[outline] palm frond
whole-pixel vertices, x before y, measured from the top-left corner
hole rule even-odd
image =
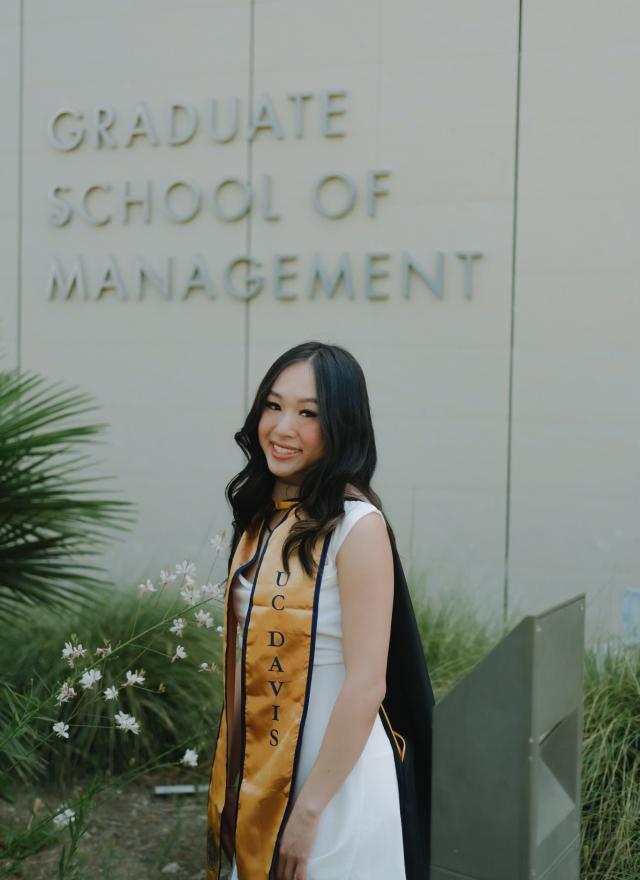
[[[89,561],[111,540],[114,533],[128,531],[135,519],[131,502],[107,497],[114,491],[92,485],[113,477],[91,477],[85,470],[91,463],[91,453],[78,453],[80,445],[98,445],[107,423],[85,423],[81,418],[98,407],[90,394],[49,382],[39,374],[5,370],[0,377],[0,621],[23,615],[37,603],[56,609],[68,609],[88,602],[110,586],[103,569]]]

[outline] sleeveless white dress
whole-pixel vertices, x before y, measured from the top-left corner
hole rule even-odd
[[[321,813],[317,835],[308,864],[307,880],[405,880],[405,872],[398,788],[392,747],[378,714],[370,735],[358,760],[340,788]],[[382,513],[368,501],[346,500],[344,515],[331,536],[321,582],[312,678],[294,793],[296,798],[315,762],[335,702],[345,678],[345,667],[343,662],[341,609],[336,564],[336,554],[349,531],[361,517],[373,512],[382,517]],[[244,625],[252,584],[238,574],[232,589],[233,607],[240,625]],[[235,859],[230,880],[238,880]]]

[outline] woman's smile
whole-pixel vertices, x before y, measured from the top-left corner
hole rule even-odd
[[[276,458],[282,460],[291,458],[296,456],[301,450],[293,448],[281,446],[272,442],[270,445],[272,455]]]

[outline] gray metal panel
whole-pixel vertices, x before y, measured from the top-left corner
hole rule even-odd
[[[529,679],[533,649],[533,625],[526,619],[489,654],[435,707],[433,738],[433,786],[432,863],[477,878],[495,880],[500,876],[513,880],[526,864],[528,851],[529,803],[521,794],[529,788],[528,740],[531,728],[531,700],[525,682]]]
[[[565,880],[578,877],[571,852],[578,850],[580,754],[582,726],[582,676],[584,645],[584,594],[536,617],[525,617],[434,709],[433,738],[432,847],[431,880],[514,880],[557,876],[555,865],[562,861]]]
[[[531,829],[531,877],[541,877],[563,852],[578,845],[580,825],[580,791],[583,711],[582,704],[584,657],[584,598],[560,604],[536,618],[534,632],[534,663],[532,673],[533,737],[531,797],[535,807]]]
[[[559,856],[556,862],[552,864],[541,874],[532,873],[531,876],[537,880],[579,880],[580,874],[580,842],[578,837],[571,845],[567,851]]]

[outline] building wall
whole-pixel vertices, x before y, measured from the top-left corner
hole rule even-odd
[[[624,593],[640,588],[640,401],[637,382],[640,365],[640,276],[635,255],[640,177],[637,155],[640,98],[632,85],[640,73],[640,7],[627,1],[607,5],[573,1],[559,5],[545,2],[524,4],[515,309],[514,406],[511,578],[513,609],[546,606],[558,595],[572,595],[583,588],[587,593],[587,620],[590,631],[621,631]]]
[[[14,367],[18,358],[19,319],[18,314],[19,265],[20,261],[19,240],[19,216],[20,196],[18,184],[19,179],[20,131],[20,51],[21,29],[19,0],[10,0],[0,7],[0,93],[2,97],[3,121],[0,133],[0,230],[0,364],[3,369]]]
[[[100,467],[140,509],[136,529],[103,557],[117,581],[128,584],[186,557],[207,571],[207,539],[230,522],[223,487],[243,463],[233,439],[265,368],[287,347],[310,337],[345,345],[359,358],[367,376],[380,454],[375,487],[395,529],[407,568],[429,595],[460,588],[490,617],[532,613],[586,591],[588,633],[621,632],[624,591],[640,586],[639,514],[638,271],[633,262],[639,176],[636,160],[640,10],[632,3],[613,0],[604,18],[600,4],[487,3],[269,0],[110,2],[14,0],[0,12],[1,84],[6,126],[0,140],[4,200],[0,208],[5,360],[92,392],[110,428]],[[76,216],[64,226],[51,225],[50,187],[66,185],[75,210],[84,186],[130,182],[138,194],[149,179],[155,193],[150,222],[143,222],[141,206],[131,208],[130,221],[92,226]],[[90,122],[95,106],[113,106],[118,147],[93,147],[91,132],[76,150],[56,151],[47,138],[47,122],[61,107],[77,108]],[[270,96],[284,136],[268,131],[213,144],[204,123],[208,101],[238,97],[244,127],[266,95]],[[349,176],[358,188],[353,210],[332,220],[312,208],[313,181],[331,172]],[[157,194],[175,179],[197,182],[209,199],[194,219],[179,225],[164,217]],[[215,218],[210,203],[215,185],[230,176],[248,180],[255,198],[251,212],[233,223]],[[224,291],[223,267],[241,254],[260,261],[264,287],[255,298],[242,301]],[[353,294],[306,293],[314,253],[332,270],[344,252],[353,270]],[[170,101],[193,103],[201,125],[189,143],[171,147],[163,134],[163,110]],[[171,256],[175,283],[171,301],[149,285],[140,301],[133,293],[133,261],[142,255],[158,268]],[[54,256],[68,273],[79,255],[85,263],[89,296],[48,294]],[[144,101],[159,133],[158,146],[141,136],[122,146],[134,107]],[[203,255],[216,291],[212,299],[202,289],[180,296],[195,255]],[[97,289],[110,254],[121,271],[130,298]],[[410,253],[435,288],[413,274],[408,296],[403,296],[402,252]],[[345,93],[329,100],[338,113],[326,123],[344,136],[322,136],[323,93]],[[367,212],[367,173],[387,171],[376,198],[373,217]],[[281,268],[298,274],[282,281],[279,298],[272,275],[277,255],[292,257]],[[366,296],[365,255],[386,275],[369,282],[380,298]],[[325,205],[336,208],[344,194],[336,181],[322,190]],[[304,93],[301,132],[296,131],[292,93]],[[95,192],[90,201],[96,213],[112,204],[110,193]],[[271,220],[260,198],[265,179],[271,187]],[[185,189],[174,193],[176,210],[187,210]],[[220,203],[232,210],[234,187],[227,187]],[[443,262],[443,288],[437,286],[439,253]],[[471,266],[471,286],[465,290],[465,266]]]

